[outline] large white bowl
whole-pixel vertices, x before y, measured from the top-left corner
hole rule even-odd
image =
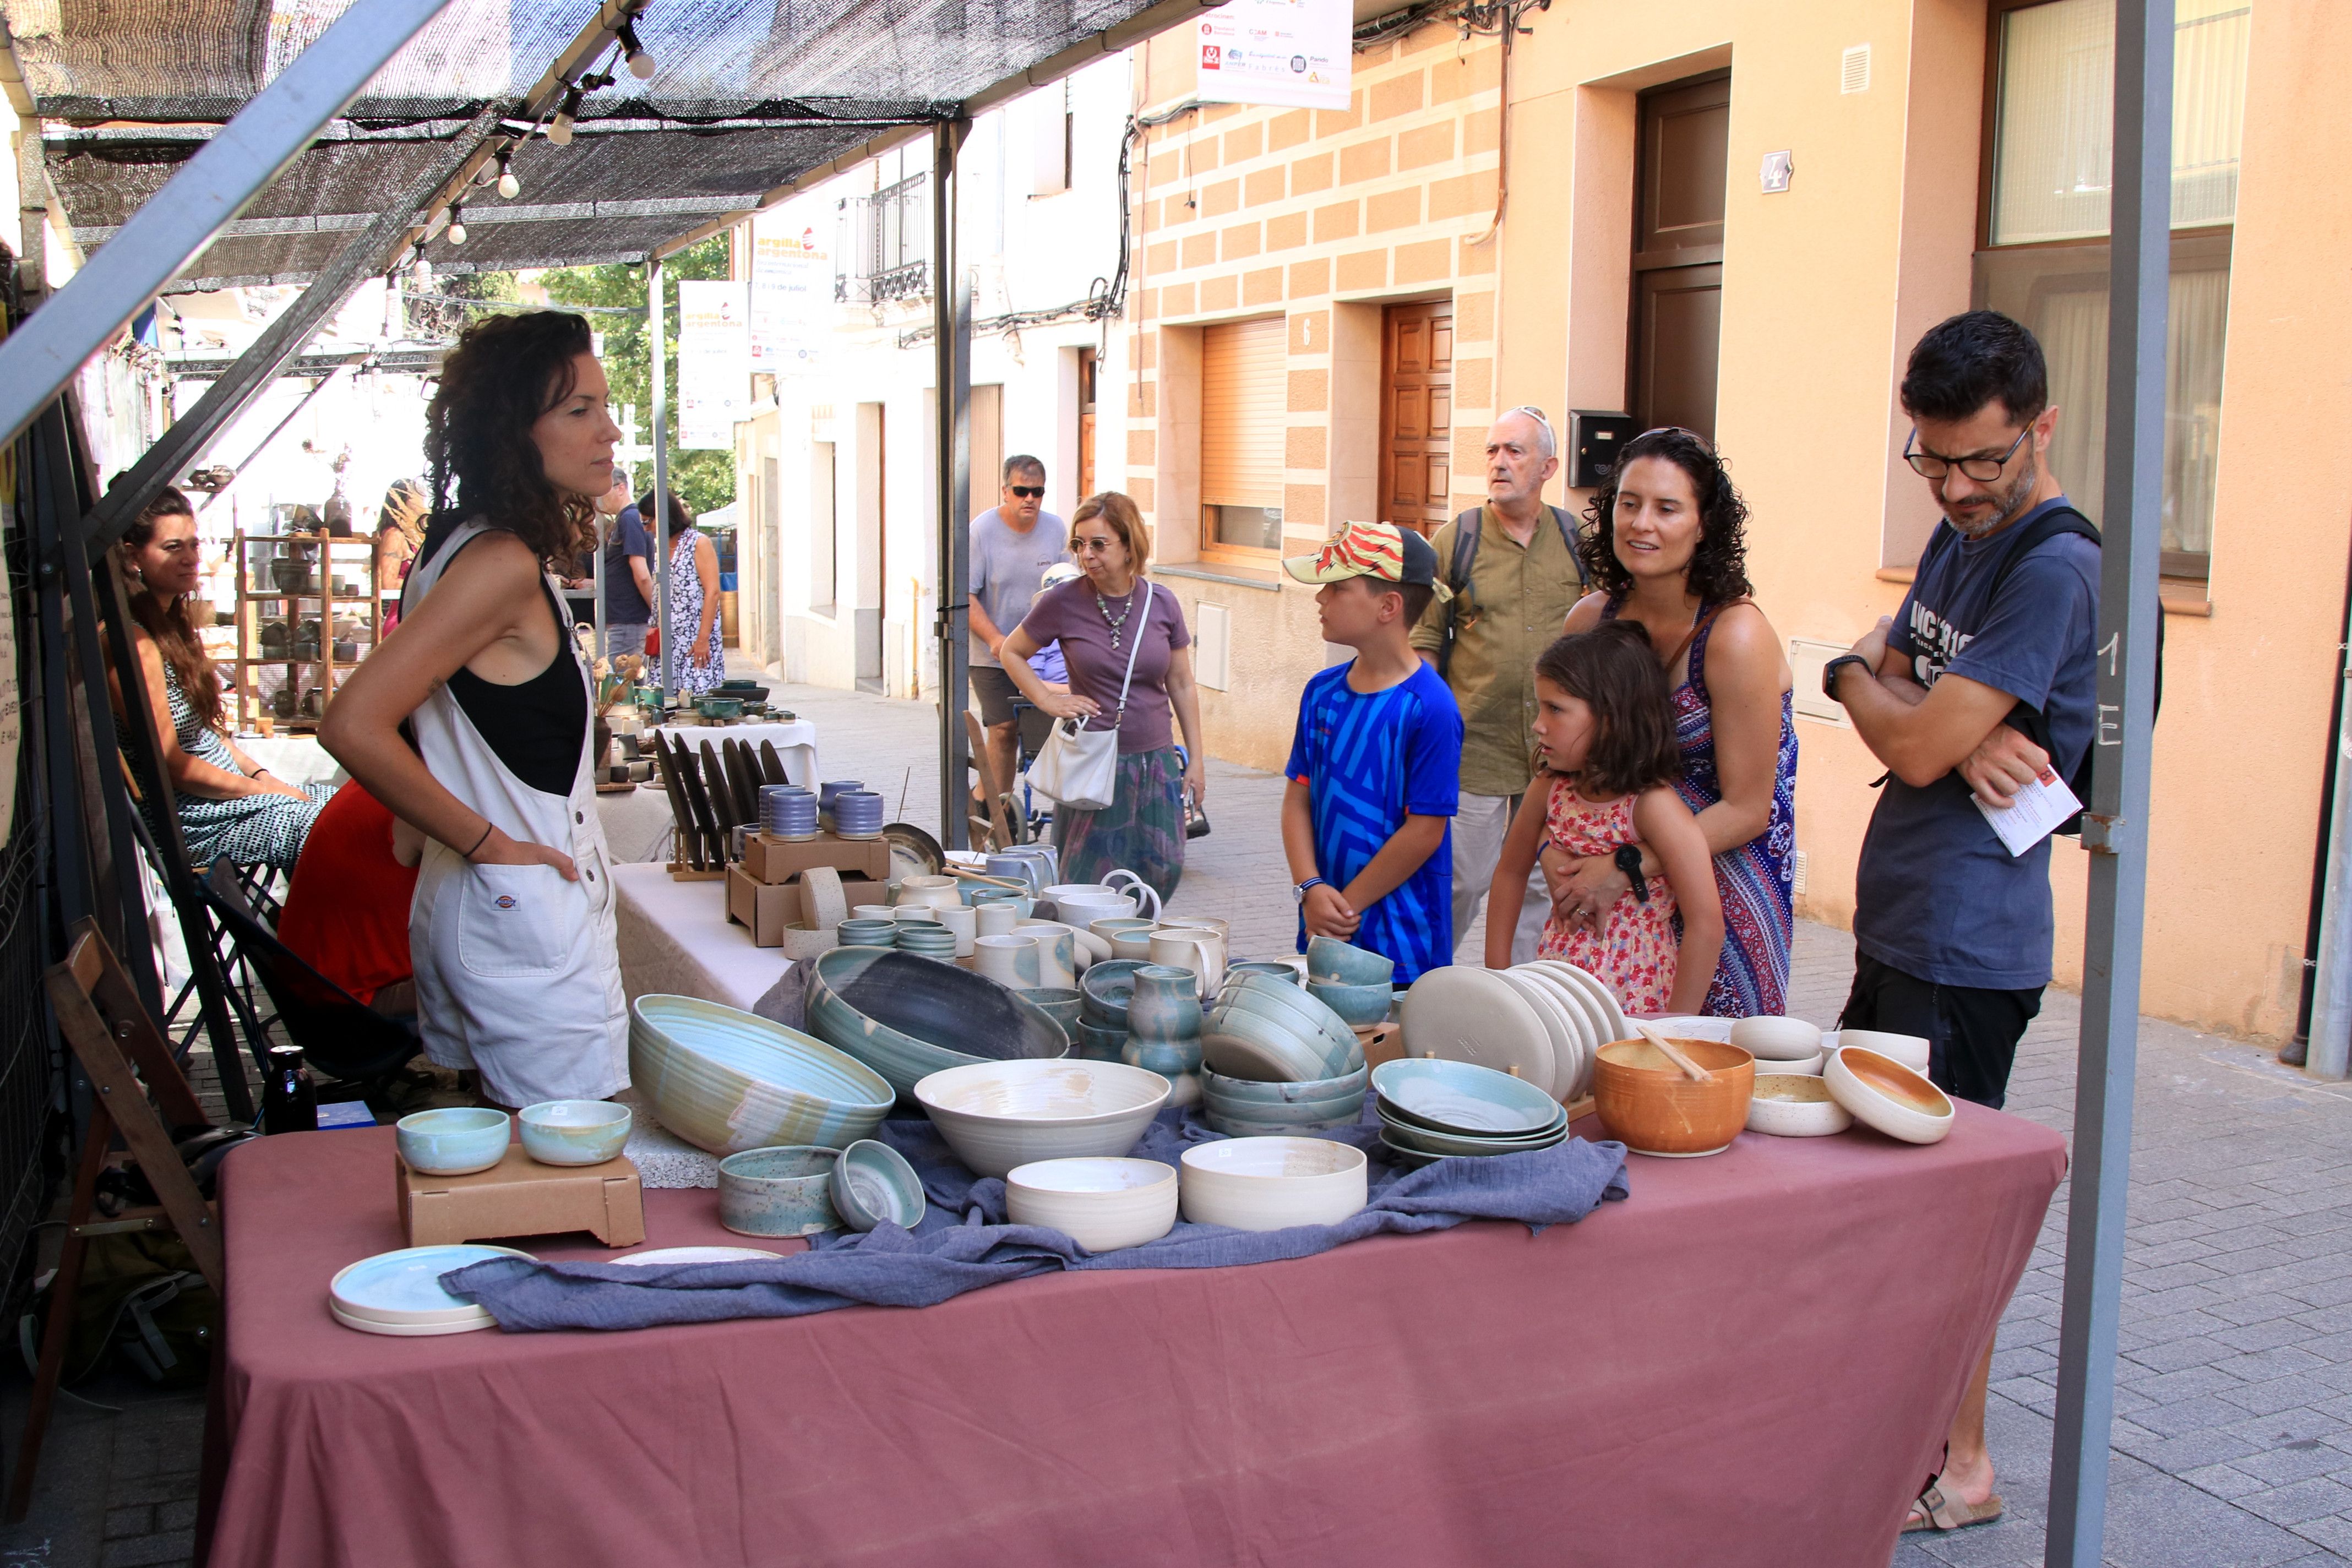
[[[1791,1137],[1826,1136],[1844,1131],[1852,1125],[1853,1116],[1832,1099],[1822,1077],[1776,1073],[1758,1074],[1746,1121],[1747,1131],[1770,1135]]]
[[[1083,1156],[1124,1156],[1172,1092],[1172,1080],[1156,1072],[1119,1063],[1074,1059],[1028,1059],[972,1064],[932,1073],[914,1084],[913,1096],[958,1157],[977,1174],[1000,1177],[1031,1162]]]
[[[1849,1044],[1831,1055],[1823,1068],[1823,1081],[1832,1098],[1857,1120],[1898,1140],[1919,1144],[1935,1144],[1949,1133],[1956,1115],[1950,1100],[1924,1076],[1876,1051]]]
[[[647,994],[631,1005],[629,1055],[632,1084],[664,1128],[721,1157],[761,1147],[801,1145],[840,1147],[872,1135],[894,1101],[893,1087],[868,1066],[824,1042],[757,1016],[694,997]]]
[[[1930,1068],[1930,1042],[1924,1037],[1895,1033],[1853,1029],[1824,1032],[1822,1044],[1831,1053],[1846,1047],[1856,1047],[1876,1052],[1924,1076]]]
[[[1744,1047],[1761,1061],[1801,1060],[1817,1054],[1822,1050],[1822,1032],[1817,1026],[1800,1019],[1761,1016],[1738,1019],[1729,1029],[1728,1043]]]
[[[1180,1184],[1183,1216],[1193,1222],[1256,1232],[1338,1224],[1364,1207],[1369,1180],[1366,1154],[1350,1145],[1314,1138],[1254,1137],[1195,1145],[1182,1153]]]
[[[1179,1204],[1178,1170],[1157,1161],[1125,1158],[1057,1158],[1013,1167],[1005,1176],[1007,1212],[1013,1223],[1053,1228],[1066,1234],[1089,1252],[1099,1253],[1137,1246],[1166,1236],[1176,1221]]]

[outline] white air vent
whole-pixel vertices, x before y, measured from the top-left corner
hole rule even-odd
[[[1807,851],[1796,850],[1793,856],[1793,894],[1803,897],[1807,890],[1809,868],[1809,857]]]
[[[1793,706],[1797,718],[1850,730],[1851,724],[1843,705],[1828,698],[1822,689],[1822,672],[1829,660],[1851,651],[1847,644],[1792,637],[1788,647],[1793,681]]]
[[[1872,68],[1872,47],[1866,43],[1848,47],[1843,51],[1841,69],[1841,90],[1844,95],[1864,92],[1870,89]]]
[[[1201,685],[1221,691],[1230,689],[1231,616],[1228,605],[1202,601],[1196,605],[1195,662],[1196,679]]]

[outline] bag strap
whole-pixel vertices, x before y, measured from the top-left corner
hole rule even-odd
[[[1671,668],[1725,610],[1741,605],[1751,604],[1753,599],[1746,595],[1717,604],[1705,610],[1661,663]]]
[[[1590,591],[1591,582],[1589,573],[1578,547],[1576,527],[1563,508],[1548,504],[1547,510],[1551,515],[1560,533],[1564,545],[1576,570],[1580,592]]]
[[[1134,668],[1154,602],[1153,585],[1147,578],[1141,584],[1145,598],[1142,613],[1123,679],[1118,712],[1114,721],[1114,730],[1122,722]]]

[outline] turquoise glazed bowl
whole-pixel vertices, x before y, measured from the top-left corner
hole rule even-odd
[[[904,1157],[887,1144],[868,1139],[849,1145],[835,1163],[830,1180],[830,1194],[835,1209],[848,1228],[864,1233],[887,1221],[910,1230],[921,1221],[927,1205],[919,1175]]]
[[[1252,1105],[1268,1107],[1330,1102],[1353,1095],[1360,1099],[1369,1082],[1369,1070],[1360,1067],[1354,1071],[1331,1078],[1302,1081],[1266,1082],[1236,1079],[1206,1070],[1202,1072],[1203,1095],[1216,1097],[1234,1106]]]
[[[999,984],[960,966],[892,950],[841,947],[817,958],[807,992],[807,1016],[813,1034],[868,1066],[899,1093],[910,1096],[915,1083],[930,1073],[984,1060],[1052,1059],[1071,1054],[1069,1033],[1043,1010]]]
[[[483,1108],[446,1108],[418,1112],[403,1118],[396,1123],[396,1145],[402,1160],[413,1170],[424,1174],[449,1176],[474,1173],[499,1163],[511,1142],[509,1119],[504,1111]]]
[[[1395,963],[1387,957],[1331,937],[1310,937],[1307,953],[1308,980],[1326,980],[1347,984],[1391,984]]]
[[[1112,959],[1095,962],[1080,977],[1079,988],[1084,997],[1085,1016],[1093,1023],[1125,1033],[1129,1026],[1128,1008],[1135,988],[1135,973],[1149,965],[1149,960]]]
[[[845,946],[891,947],[896,945],[898,924],[895,921],[855,919],[842,921],[837,929],[840,943]]]
[[[620,1155],[633,1126],[633,1113],[628,1106],[603,1100],[562,1100],[538,1103],[521,1110],[517,1116],[525,1153],[539,1163],[560,1166],[584,1166],[603,1163]]]
[[[647,994],[632,1005],[629,1056],[632,1082],[662,1126],[711,1152],[726,1155],[769,1146],[811,1144],[835,1148],[872,1134],[896,1098],[893,1088],[867,1066],[816,1038],[743,1011],[688,996]],[[835,952],[879,953],[877,949],[835,949]]]
[[[750,1150],[721,1160],[718,1173],[719,1216],[724,1226],[740,1234],[772,1237],[800,1237],[838,1227],[841,1222],[830,1196],[830,1186],[840,1152],[830,1148],[791,1146]]]
[[[1327,1066],[1314,1077],[1338,1077],[1361,1065],[1361,1049],[1351,1026],[1327,1005],[1299,986],[1253,973],[1227,983],[1216,1001],[1217,1011],[1238,1011],[1255,1015],[1292,1033],[1324,1058]]]
[[[1074,1032],[1081,1018],[1084,1006],[1084,995],[1077,989],[1056,987],[1039,987],[1016,991],[1016,995],[1036,1005],[1067,1031]]]
[[[1082,1018],[1076,1029],[1078,1053],[1085,1060],[1120,1061],[1129,1035],[1124,1027],[1114,1027],[1099,1025],[1087,1018]]]
[[[1351,1027],[1369,1027],[1386,1021],[1394,1002],[1394,988],[1386,982],[1359,985],[1309,979],[1305,986],[1309,994],[1321,1001]]]
[[[1261,974],[1292,984],[1301,984],[1300,971],[1291,963],[1276,960],[1254,960],[1237,962],[1228,965],[1226,971],[1228,978],[1241,974]]]

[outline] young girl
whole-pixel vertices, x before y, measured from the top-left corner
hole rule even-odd
[[[1509,830],[1489,893],[1486,964],[1494,969],[1510,965],[1510,946],[1528,879],[1547,837],[1571,856],[1612,855],[1622,847],[1648,845],[1664,862],[1664,875],[1637,881],[1593,926],[1566,927],[1556,913],[1547,922],[1538,952],[1574,963],[1608,984],[1627,1013],[1642,1015],[1699,1013],[1717,963],[1725,929],[1709,847],[1693,815],[1671,785],[1681,765],[1666,677],[1643,627],[1620,619],[1555,641],[1536,661],[1538,775]]]

